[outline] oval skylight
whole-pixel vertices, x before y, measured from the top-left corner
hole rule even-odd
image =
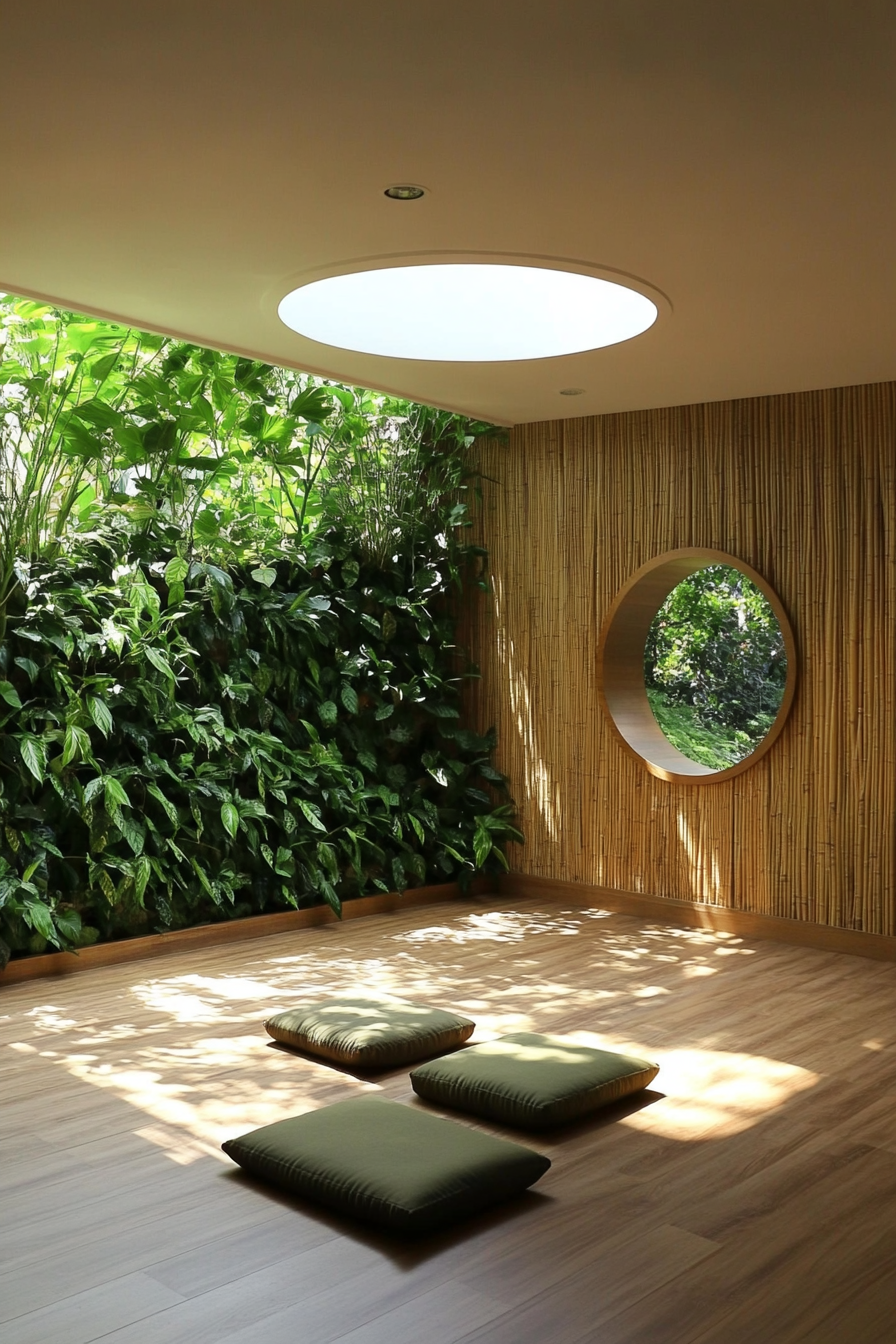
[[[317,342],[357,352],[406,359],[461,362],[532,360],[587,351],[625,341],[647,330],[657,319],[657,307],[648,297],[626,286],[580,273],[511,264],[452,263],[393,267],[334,276],[311,282],[285,295],[277,312],[287,327]]]

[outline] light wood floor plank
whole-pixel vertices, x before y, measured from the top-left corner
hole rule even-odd
[[[101,1334],[119,1326],[140,1322],[180,1300],[177,1295],[141,1273],[134,1273],[26,1313],[6,1322],[2,1328],[2,1344],[44,1344],[51,1339],[65,1339],[68,1344],[89,1344]]]
[[[490,897],[87,971],[72,978],[0,987],[0,1344],[40,1338],[40,1344],[368,1344],[425,1339],[429,1344],[789,1344],[883,1344],[896,1314],[896,1255],[892,1233],[896,1178],[896,965],[531,901]],[[303,998],[366,988],[456,1007],[477,1019],[476,1040],[518,1029],[555,1031],[654,1056],[662,1069],[650,1093],[589,1122],[545,1135],[509,1135],[549,1154],[553,1167],[529,1196],[447,1233],[409,1245],[274,1194],[241,1176],[219,1152],[222,1139],[275,1119],[369,1092],[417,1106],[405,1070],[363,1079],[271,1046],[260,1025],[266,1015]]]

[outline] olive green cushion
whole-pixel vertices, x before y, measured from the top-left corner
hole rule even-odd
[[[424,1064],[410,1074],[412,1086],[419,1096],[433,1102],[518,1127],[538,1129],[566,1123],[648,1086],[660,1070],[658,1065],[638,1058],[579,1045],[559,1037],[520,1032],[474,1046],[454,1056]]]
[[[550,1160],[531,1149],[382,1098],[364,1097],[340,1102],[300,1116],[280,1121],[223,1143],[223,1150],[250,1174],[300,1196],[358,1218],[404,1232],[428,1231],[518,1194],[538,1180],[550,1166]]]
[[[416,1061],[457,1047],[469,1038],[476,1026],[472,1020],[454,1013],[420,1004],[360,997],[330,999],[280,1012],[265,1022],[266,1031],[277,1041],[338,1063],[361,1069],[387,1069]]]

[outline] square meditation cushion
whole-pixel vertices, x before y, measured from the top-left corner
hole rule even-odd
[[[330,999],[280,1012],[265,1022],[266,1031],[278,1041],[340,1064],[371,1070],[392,1068],[455,1048],[468,1039],[476,1026],[472,1020],[454,1013],[423,1005],[399,1001],[352,997]]]
[[[222,1144],[223,1150],[249,1173],[283,1189],[346,1214],[402,1232],[426,1232],[518,1194],[538,1180],[550,1166],[550,1160],[531,1149],[383,1098],[363,1097],[344,1101],[261,1128]]]
[[[658,1065],[638,1058],[575,1044],[561,1037],[519,1032],[474,1046],[450,1058],[434,1060],[415,1069],[410,1076],[414,1091],[426,1100],[514,1126],[537,1129],[566,1123],[648,1086],[660,1070]]]

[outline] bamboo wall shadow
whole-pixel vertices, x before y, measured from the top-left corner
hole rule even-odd
[[[483,444],[479,463],[486,478],[476,527],[489,552],[493,591],[470,616],[469,644],[483,676],[471,691],[471,711],[481,726],[498,725],[500,766],[509,775],[528,843],[510,855],[516,871],[887,934],[896,928],[896,383],[520,426],[507,444]],[[619,588],[647,559],[681,546],[713,547],[741,558],[760,572],[780,595],[795,630],[801,676],[790,717],[774,749],[743,774],[709,788],[659,781],[620,747],[599,705],[596,675],[598,637],[604,615]]]

